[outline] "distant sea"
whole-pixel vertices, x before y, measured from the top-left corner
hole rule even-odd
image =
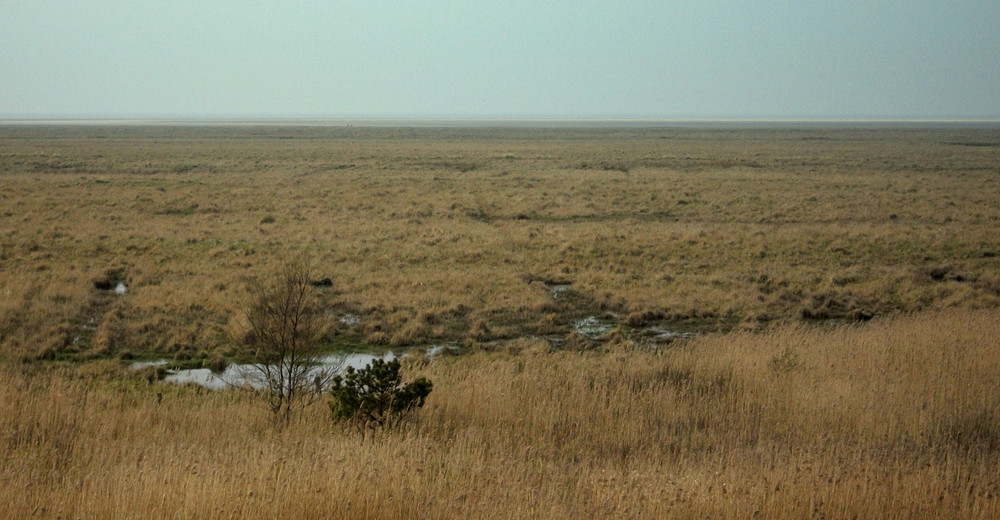
[[[0,118],[0,125],[107,126],[276,126],[353,127],[487,128],[491,127],[520,128],[732,128],[736,129],[802,127],[827,128],[833,127],[848,128],[939,128],[1000,128],[1000,120],[950,119],[699,119],[588,118],[106,118]]]

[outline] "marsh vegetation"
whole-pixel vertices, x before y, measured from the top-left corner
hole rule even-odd
[[[1000,131],[985,128],[443,128],[0,126],[0,504],[6,516],[240,518],[281,516],[311,518],[827,517],[991,518],[999,515],[1000,367]],[[278,426],[248,391],[167,384],[128,364],[157,358],[188,368],[240,362],[248,281],[279,271],[282,259],[304,251],[314,260],[309,289],[320,310],[314,332],[326,353],[433,345],[456,346],[462,355],[402,358],[405,379],[427,377],[435,389],[408,422],[390,430],[363,430],[332,422],[326,402],[313,403]]]

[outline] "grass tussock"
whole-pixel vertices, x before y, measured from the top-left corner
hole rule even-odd
[[[1000,365],[1000,318],[996,311],[951,310],[883,320],[859,327],[780,326],[764,333],[739,332],[707,336],[661,351],[632,350],[623,343],[600,350],[551,352],[545,342],[524,340],[504,352],[412,360],[409,371],[432,379],[436,388],[413,422],[404,428],[361,437],[355,430],[331,426],[324,403],[308,409],[285,428],[275,428],[262,407],[238,391],[200,392],[192,388],[147,383],[107,361],[66,368],[4,364],[0,386],[0,508],[6,517],[344,518],[573,518],[585,517],[840,518],[994,518],[999,514],[1000,392],[994,380]]]

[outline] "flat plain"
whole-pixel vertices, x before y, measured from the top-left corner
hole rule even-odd
[[[341,518],[822,517],[992,518],[999,514],[1000,389],[994,383],[1000,364],[1000,129],[957,125],[616,128],[443,128],[292,126],[2,126],[0,130],[0,418],[1,502],[8,516],[235,518],[284,516]],[[406,370],[432,378],[436,388],[411,426],[364,436],[332,424],[322,403],[280,429],[240,390],[212,392],[155,382],[127,367],[131,360],[165,358],[184,366],[225,364],[235,352],[247,279],[272,273],[285,258],[304,253],[311,257],[328,319],[323,335],[332,350],[454,346],[460,356],[411,357]]]

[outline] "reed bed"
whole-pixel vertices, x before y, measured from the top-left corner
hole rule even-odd
[[[72,366],[4,365],[0,388],[0,509],[5,517],[72,518],[576,518],[580,517],[847,518],[995,518],[999,513],[1000,393],[994,379],[1000,364],[1000,315],[994,310],[955,310],[895,317],[859,326],[781,325],[767,331],[713,334],[656,351],[633,347],[622,335],[598,351],[554,351],[544,342],[524,341],[504,351],[409,361],[408,375],[431,377],[436,388],[413,422],[401,429],[367,434],[332,424],[322,403],[304,411],[283,429],[275,426],[262,405],[237,390],[213,392],[144,381],[110,360]]]

